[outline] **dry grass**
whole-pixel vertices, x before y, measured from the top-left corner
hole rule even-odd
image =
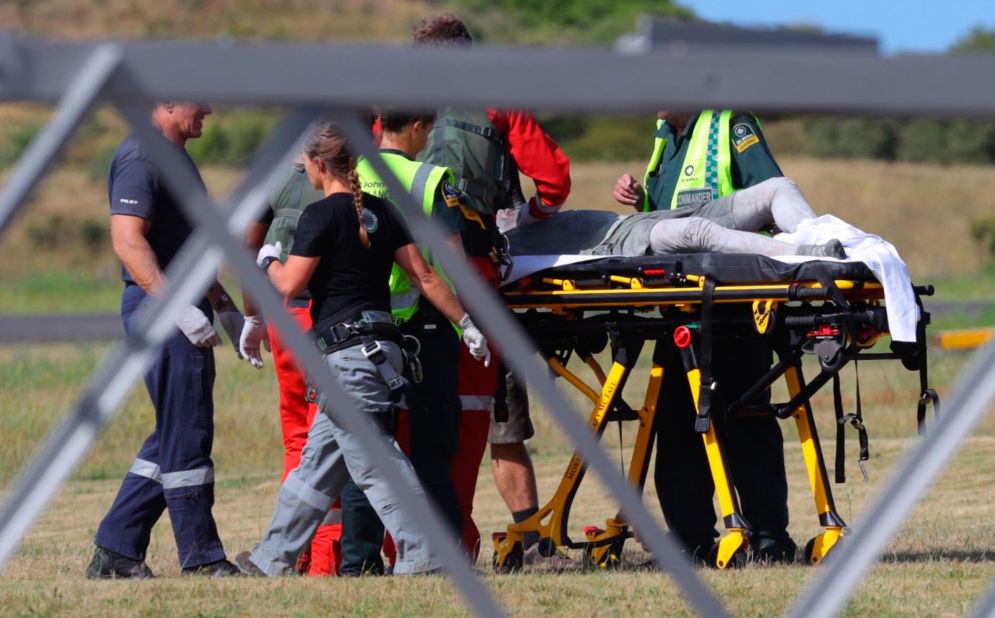
[[[179,578],[168,517],[154,531],[150,554],[150,566],[163,577],[153,582],[87,582],[82,577],[96,527],[149,424],[151,414],[143,391],[134,393],[117,419],[103,434],[84,465],[34,529],[0,581],[0,600],[5,614],[144,615],[300,615],[321,612],[339,615],[464,615],[466,610],[448,582],[440,578],[343,580],[199,581]],[[858,589],[848,615],[964,615],[995,573],[992,551],[995,535],[989,495],[990,470],[995,463],[995,419],[990,416],[917,509],[880,564]],[[219,470],[216,515],[229,552],[248,548],[259,539],[274,503],[280,459],[274,378],[270,369],[258,373],[234,359],[227,348],[218,353],[216,464]],[[0,346],[0,430],[6,443],[0,458],[0,476],[5,482],[73,398],[106,346]],[[513,615],[689,614],[689,609],[666,574],[628,569],[617,574],[534,573],[512,576],[486,576],[486,584]],[[917,385],[896,363],[865,363],[862,372],[866,414],[872,438],[871,482],[860,480],[851,454],[849,483],[834,487],[840,514],[859,527],[862,511],[914,440],[913,412]],[[784,611],[814,571],[807,567],[753,567],[740,572],[698,571],[735,615],[770,615]],[[537,438],[532,443],[542,496],[550,497],[564,469],[570,449],[543,409],[536,410]],[[793,537],[801,543],[818,531],[793,428],[785,426]],[[616,509],[597,479],[589,475],[575,500],[571,521],[575,538],[583,525],[600,523]],[[481,470],[475,514],[484,536],[509,522],[486,467]],[[944,395],[967,357],[949,354],[934,358],[934,379]],[[815,404],[823,435],[830,436],[831,408],[825,400]],[[643,377],[636,377],[625,391],[630,403],[637,403]],[[631,541],[626,554],[630,565],[648,557]],[[614,428],[603,439],[613,456],[618,448]],[[658,511],[651,483],[644,500],[652,511]],[[486,573],[491,549],[485,546],[480,565]],[[631,428],[626,428],[623,444],[631,444]]]
[[[128,38],[221,38],[228,37],[325,41],[344,40],[352,41],[367,40],[405,41],[416,20],[439,10],[428,0],[241,0],[179,0],[173,2],[144,2],[132,0],[37,0],[29,2],[6,2],[0,5],[0,28],[28,31],[51,37],[71,39],[107,37]]]

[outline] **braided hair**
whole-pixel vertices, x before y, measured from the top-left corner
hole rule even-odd
[[[369,249],[371,245],[367,230],[363,222],[364,216],[363,198],[356,167],[356,159],[353,155],[344,136],[338,126],[332,122],[326,121],[321,123],[308,139],[305,146],[305,153],[309,158],[323,161],[326,167],[332,175],[343,181],[347,181],[351,189],[355,209],[359,223],[358,233],[364,247]]]

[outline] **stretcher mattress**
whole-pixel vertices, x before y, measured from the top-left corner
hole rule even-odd
[[[752,254],[699,253],[633,257],[589,257],[583,261],[556,266],[551,266],[559,256],[518,256],[505,287],[516,287],[516,282],[526,277],[551,277],[580,280],[608,277],[614,275],[633,277],[646,272],[662,276],[661,269],[666,275],[689,274],[710,277],[719,283],[728,285],[803,282],[817,281],[822,277],[876,283],[876,277],[863,262],[846,262],[833,260],[787,263],[768,257]]]

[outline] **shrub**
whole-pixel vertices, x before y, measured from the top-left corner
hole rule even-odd
[[[995,216],[975,220],[971,224],[970,230],[971,235],[981,248],[987,255],[988,259],[995,261]]]

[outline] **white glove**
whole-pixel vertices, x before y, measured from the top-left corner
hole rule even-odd
[[[491,356],[486,339],[481,331],[477,328],[468,314],[465,314],[457,324],[463,331],[463,340],[470,352],[471,356],[478,361],[483,360],[485,367],[489,367]]]
[[[279,260],[283,250],[281,241],[278,241],[274,244],[264,244],[259,250],[257,254],[256,262],[258,266],[262,267],[265,259],[271,257]]]
[[[517,227],[518,223],[519,212],[522,206],[512,208],[507,208],[498,210],[495,216],[496,227],[500,233],[505,234]],[[527,208],[526,204],[524,207]]]
[[[254,367],[258,369],[263,367],[263,362],[260,347],[261,342],[269,352],[270,349],[266,326],[261,317],[253,315],[245,316],[239,344],[239,349],[242,357],[246,360]]]
[[[244,323],[244,318],[242,313],[237,311],[227,311],[217,312],[218,319],[226,332],[238,358],[242,359],[243,357],[240,351],[240,341]]]
[[[197,306],[189,305],[181,311],[176,320],[177,326],[193,345],[197,347],[213,347],[221,344],[221,339],[204,313]]]

